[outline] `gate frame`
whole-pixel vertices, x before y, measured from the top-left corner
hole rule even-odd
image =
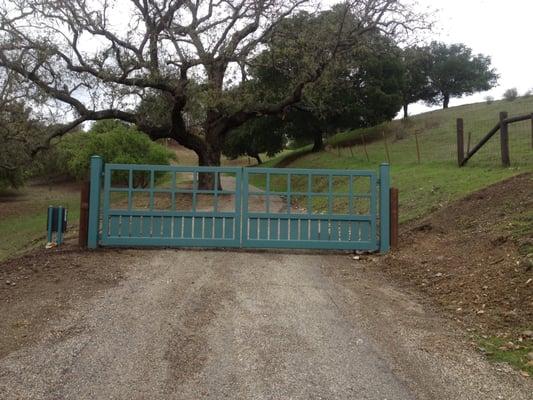
[[[133,238],[121,240],[110,240],[106,243],[102,243],[102,236],[100,232],[100,223],[102,219],[101,207],[102,185],[105,171],[103,160],[99,155],[91,156],[90,169],[90,181],[91,179],[89,202],[88,234],[87,247],[95,250],[99,245],[118,246],[151,246],[155,245],[164,246],[170,246],[175,245],[177,240],[185,247],[197,246],[202,247],[241,248],[284,248],[327,249],[348,250],[341,245],[347,242],[340,242],[336,245],[334,241],[298,246],[292,246],[289,238],[285,244],[273,241],[269,244],[250,243],[244,233],[248,223],[246,206],[248,202],[248,174],[254,173],[254,168],[240,168],[242,172],[236,174],[235,203],[235,241],[218,241],[211,243],[206,239],[169,239],[160,238],[156,241],[151,240],[146,243],[142,243],[146,238]],[[368,244],[368,242],[355,242],[351,250],[379,251],[381,253],[387,253],[390,249],[390,167],[388,163],[382,163],[379,167],[379,173],[376,177],[376,172],[361,171],[372,177],[371,191],[375,196],[378,209],[374,206],[373,225],[375,229],[372,248],[365,246],[357,246],[357,243],[363,243]],[[334,175],[336,170],[316,170],[320,175],[320,171]],[[103,191],[109,199],[109,185],[106,184]],[[304,169],[290,169],[295,171],[294,174],[303,173]],[[146,165],[147,169],[157,168],[162,166]],[[202,167],[191,167],[196,171],[201,172]],[[280,172],[271,167],[270,172],[275,174]],[[258,167],[257,174],[267,169]],[[173,167],[165,166],[169,171],[173,171]],[[142,165],[137,165],[135,169],[142,169]],[[110,205],[104,201],[104,207]],[[377,227],[375,220],[380,221]],[[131,243],[137,240],[141,243]],[[209,172],[214,170],[210,167]]]

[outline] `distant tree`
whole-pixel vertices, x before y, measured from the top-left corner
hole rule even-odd
[[[508,101],[512,101],[516,100],[518,96],[518,92],[517,88],[510,88],[505,91],[503,95],[503,98]]]
[[[447,45],[443,43],[436,42],[432,42],[430,46],[431,64],[429,76],[435,96],[427,102],[433,104],[437,104],[442,103],[444,109],[448,108],[451,97],[459,97],[472,94],[476,92],[489,90],[497,84],[498,75],[491,66],[491,57],[480,54],[474,55],[469,47],[463,44],[457,44]]]
[[[318,80],[307,87],[300,102],[287,106],[282,115],[263,120],[271,124],[256,124],[253,129],[246,128],[245,132],[263,136],[265,139],[258,139],[261,143],[282,144],[281,138],[285,137],[300,143],[313,143],[313,152],[323,149],[323,135],[342,129],[373,125],[393,118],[401,107],[402,99],[400,91],[401,65],[398,55],[399,49],[382,35],[376,33],[367,36],[366,40],[349,49],[345,49],[344,55],[328,65]],[[295,83],[295,78],[305,70],[306,60],[313,55],[302,46],[296,46],[290,41],[284,39],[288,36],[298,36],[302,31],[326,29],[320,25],[331,23],[326,13],[318,17],[304,13],[288,20],[274,31],[266,49],[251,63],[247,84],[258,101],[272,101],[281,97],[285,88]],[[238,147],[255,146],[255,142],[241,132],[234,139],[242,138],[243,142]],[[237,141],[232,141],[232,147],[238,145]],[[337,8],[331,12],[339,12]],[[356,24],[355,20],[349,22]]]
[[[45,126],[32,116],[32,110],[29,105],[31,96],[28,92],[26,87],[15,74],[4,70],[0,70],[0,189],[20,187],[24,182],[26,177],[26,169],[31,159],[31,149],[39,146],[42,138],[46,131]]]
[[[432,87],[430,79],[431,57],[429,47],[422,47],[414,46],[403,49],[401,56],[403,71],[401,83],[401,87],[403,107],[403,117],[408,118],[408,106],[413,103],[423,100],[428,101],[435,97],[435,89]]]
[[[489,95],[485,97],[486,104],[489,105],[493,104],[495,99],[494,98],[494,97]]]

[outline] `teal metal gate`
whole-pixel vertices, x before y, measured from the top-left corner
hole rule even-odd
[[[381,164],[379,172],[346,170],[164,166],[119,164],[103,164],[101,157],[95,156],[91,158],[91,181],[88,242],[90,248],[102,246],[227,247],[266,248],[339,249],[387,252],[389,247],[389,165]],[[203,178],[213,182],[212,189],[202,189],[200,183]]]

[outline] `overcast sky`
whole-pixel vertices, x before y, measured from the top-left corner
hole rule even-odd
[[[504,91],[509,88],[516,87],[520,94],[533,87],[533,50],[531,44],[531,40],[533,36],[533,0],[417,0],[420,7],[430,7],[439,11],[433,16],[437,23],[437,28],[432,32],[431,37],[447,43],[454,43],[461,42],[472,48],[475,53],[481,53],[492,56],[493,65],[500,75],[499,86],[490,91],[459,99],[451,99],[451,106],[468,103],[483,101],[485,96],[490,95],[497,99],[501,98]],[[410,107],[410,113],[417,113],[428,110],[426,106],[417,104]]]

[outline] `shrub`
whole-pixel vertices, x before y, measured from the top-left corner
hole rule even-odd
[[[505,100],[509,101],[513,101],[518,97],[518,93],[517,88],[510,88],[505,91],[503,96]]]
[[[70,176],[76,179],[84,179],[88,177],[91,155],[101,155],[105,163],[111,163],[165,165],[176,159],[175,153],[161,145],[154,142],[145,134],[132,127],[117,121],[102,121],[94,124],[88,132],[76,132],[70,133],[61,138],[50,150],[41,157],[40,162],[35,172],[40,175],[62,174]],[[147,177],[137,174],[134,186],[145,186],[147,182]],[[116,175],[117,179],[127,182],[127,176],[120,177]]]

